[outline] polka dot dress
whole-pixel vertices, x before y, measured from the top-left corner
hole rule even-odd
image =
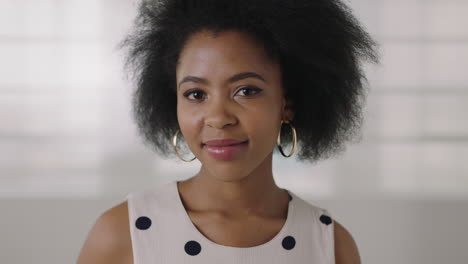
[[[213,263],[234,264],[280,264],[288,263],[297,264],[305,263],[335,264],[334,254],[333,219],[327,210],[314,205],[302,199],[288,189],[289,202],[286,222],[274,238],[264,244],[245,248],[226,246],[211,241],[200,232],[191,221],[184,207],[180,197],[176,181],[171,181],[156,188],[137,192],[132,192],[127,195],[134,264],[171,264],[178,263],[209,264]]]

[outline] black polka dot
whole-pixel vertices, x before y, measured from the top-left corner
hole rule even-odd
[[[192,256],[198,255],[201,251],[201,245],[197,242],[192,240],[186,243],[184,248],[186,253]]]
[[[320,217],[320,221],[325,224],[328,225],[332,223],[332,219],[329,216],[325,215],[321,215]]]
[[[284,238],[282,242],[282,245],[284,249],[290,250],[294,247],[296,243],[294,237],[290,236],[288,236]]]
[[[145,230],[149,228],[150,227],[152,223],[151,219],[145,216],[142,216],[138,218],[135,223],[136,227],[141,230]]]

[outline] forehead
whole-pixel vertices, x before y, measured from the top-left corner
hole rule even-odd
[[[181,52],[177,66],[177,74],[178,78],[186,74],[212,75],[216,73],[223,73],[230,74],[234,71],[258,71],[265,74],[277,71],[277,64],[271,61],[263,47],[252,37],[246,33],[235,31],[224,31],[215,36],[212,32],[203,31],[194,34],[188,39]]]

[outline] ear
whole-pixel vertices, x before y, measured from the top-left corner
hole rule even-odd
[[[282,106],[282,120],[288,122],[293,120],[294,119],[293,102],[291,99],[283,97]]]

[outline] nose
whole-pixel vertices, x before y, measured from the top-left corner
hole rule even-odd
[[[213,99],[213,101],[207,104],[207,108],[205,114],[204,121],[205,125],[215,128],[221,129],[229,125],[234,125],[237,121],[237,119],[232,111],[229,109],[230,105],[222,100],[217,100],[216,103]]]

